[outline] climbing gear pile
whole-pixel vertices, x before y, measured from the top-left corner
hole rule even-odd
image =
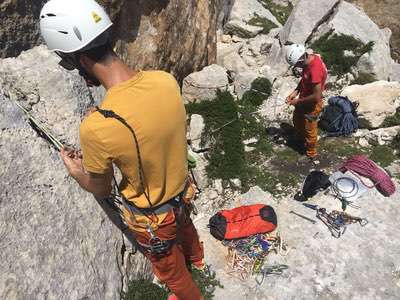
[[[393,194],[396,189],[394,184],[389,175],[372,161],[363,155],[356,155],[348,160],[341,166],[339,170],[343,172],[348,171],[352,172],[356,176],[360,175],[369,178],[373,183],[372,187],[364,183],[367,187],[371,188],[376,187],[383,195],[387,197]]]
[[[283,240],[279,232],[275,235],[268,233],[254,235],[246,238],[233,240],[226,240],[222,241],[223,245],[228,248],[228,255],[226,257],[230,271],[227,273],[242,280],[247,280],[251,275],[263,273],[265,269],[265,265],[269,254],[274,252],[285,257],[289,252],[287,244]]]
[[[345,232],[347,228],[347,225],[358,223],[363,227],[368,224],[368,219],[353,216],[346,213],[335,210],[328,212],[326,208],[322,208],[318,206],[304,203],[303,205],[316,211],[316,217],[322,221],[326,225],[330,231],[333,237],[340,238]]]

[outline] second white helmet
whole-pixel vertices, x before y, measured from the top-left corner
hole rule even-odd
[[[84,48],[105,32],[112,26],[112,22],[102,6],[93,0],[51,0],[43,6],[40,15],[40,28],[41,34],[49,49],[53,51],[59,51],[65,53],[70,53],[75,52]]]
[[[293,66],[296,65],[300,58],[306,53],[306,49],[304,45],[298,44],[293,44],[289,46],[288,46],[286,50],[286,61],[287,61],[289,65]]]

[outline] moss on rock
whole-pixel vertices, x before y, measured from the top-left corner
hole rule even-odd
[[[253,26],[261,27],[263,28],[261,32],[261,33],[266,34],[267,34],[273,29],[278,27],[277,25],[268,19],[264,17],[262,17],[255,13],[253,17],[247,22],[247,24]]]
[[[285,6],[277,4],[271,0],[258,0],[261,4],[273,14],[280,24],[284,25],[289,17],[293,9],[293,5],[289,2],[288,6]]]
[[[364,72],[360,72],[356,78],[351,82],[351,85],[362,85],[370,83],[377,81],[375,74],[366,73]]]

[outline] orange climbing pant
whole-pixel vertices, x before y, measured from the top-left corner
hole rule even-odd
[[[293,116],[293,122],[295,129],[297,138],[303,142],[306,150],[306,155],[309,157],[313,157],[317,156],[318,125],[318,116],[322,109],[323,105],[322,101],[315,104],[300,105],[296,106]]]
[[[204,254],[202,243],[200,243],[198,235],[189,214],[186,214],[180,218],[180,224],[177,226],[174,212],[171,210],[163,222],[159,226],[155,233],[161,240],[167,240],[176,239],[176,244],[175,242],[168,253],[160,258],[149,253],[144,253],[151,262],[154,273],[161,282],[165,283],[172,292],[181,300],[202,300],[203,298],[199,289],[194,282],[187,268],[186,263],[191,263],[199,266],[203,262]],[[148,244],[150,236],[147,232],[139,232],[135,231],[136,237],[139,242],[143,244]]]

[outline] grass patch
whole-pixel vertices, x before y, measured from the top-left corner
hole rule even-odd
[[[328,68],[333,75],[343,75],[351,71],[351,68],[356,65],[359,59],[362,55],[371,51],[375,42],[371,42],[364,44],[359,40],[351,36],[345,35],[332,34],[332,31],[326,34],[312,44],[311,48],[321,55]],[[345,51],[350,51],[354,54],[350,56],[345,56]]]
[[[333,155],[337,157],[348,158],[355,155],[360,154],[366,154],[367,150],[362,148],[356,144],[356,140],[351,138],[341,138],[337,137],[337,138],[324,139],[319,142],[319,151]]]
[[[356,78],[349,84],[353,85],[357,84],[358,85],[362,85],[370,83],[377,81],[377,80],[374,74],[367,73],[363,72],[360,72]]]
[[[400,125],[400,108],[397,108],[395,114],[391,116],[387,116],[382,124],[381,128],[382,127],[391,127],[395,126]]]
[[[247,22],[247,24],[253,26],[262,27],[263,29],[260,33],[267,34],[273,29],[278,27],[277,25],[268,19],[264,17],[262,17],[255,13],[253,17]]]
[[[398,152],[400,149],[400,131],[394,138],[391,144],[391,147],[397,150]]]
[[[395,161],[397,157],[395,155],[392,148],[388,146],[384,145],[383,146],[379,145],[380,146],[376,146],[371,149],[371,153],[369,154],[369,158],[384,168],[388,166],[394,161]]]
[[[274,3],[273,0],[258,0],[262,5],[272,13],[281,25],[284,25],[289,17],[293,9],[293,5],[289,2],[288,6],[285,6]]]

